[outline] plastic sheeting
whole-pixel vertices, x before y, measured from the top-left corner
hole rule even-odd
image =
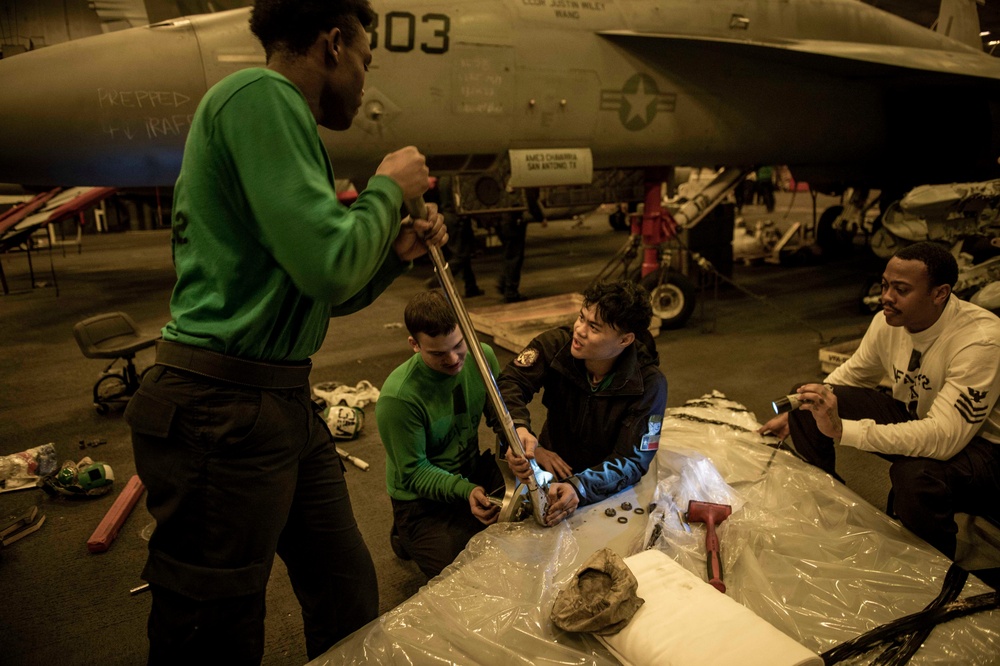
[[[37,487],[38,483],[47,476],[56,472],[58,468],[58,460],[53,443],[49,443],[38,447],[31,448],[21,452],[5,456],[0,456],[0,492],[4,492]]]
[[[354,633],[312,664],[613,664],[618,662],[592,635],[560,632],[548,619],[556,592],[570,581],[580,564],[599,548],[608,545],[624,556],[649,546],[663,551],[701,579],[705,578],[704,525],[684,523],[681,517],[690,499],[732,505],[733,513],[718,529],[728,595],[817,654],[893,619],[919,611],[937,595],[950,561],[829,476],[775,447],[776,440],[756,435],[756,418],[739,405],[716,394],[667,411],[655,471],[654,509],[645,514],[628,513],[632,537],[626,540],[618,522],[602,513],[626,499],[645,507],[654,467],[638,487],[579,512],[571,521],[546,530],[530,521],[492,526],[473,539],[456,561],[406,602]],[[992,611],[938,625],[910,664],[995,664],[1000,662],[1000,613]],[[988,587],[971,577],[961,597],[989,591]],[[870,663],[875,654],[848,663]]]
[[[495,524],[474,538],[453,563],[406,602],[359,630],[312,663],[319,664],[472,664],[495,665],[614,664],[618,662],[595,639],[586,634],[566,634],[552,625],[548,618],[557,591],[571,579],[578,549],[570,527],[565,523],[547,530],[530,520],[519,523]]]

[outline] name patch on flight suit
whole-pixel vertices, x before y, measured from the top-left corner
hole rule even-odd
[[[639,448],[642,451],[654,451],[658,450],[662,421],[662,415],[655,415],[649,418],[647,433],[642,438]]]
[[[539,356],[539,352],[535,349],[530,347],[523,350],[514,360],[514,364],[519,367],[530,367],[536,362]]]

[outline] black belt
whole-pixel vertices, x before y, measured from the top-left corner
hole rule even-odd
[[[156,364],[186,371],[206,377],[251,387],[265,389],[287,389],[307,386],[312,362],[308,360],[301,363],[285,364],[243,359],[188,345],[159,339],[156,344]]]

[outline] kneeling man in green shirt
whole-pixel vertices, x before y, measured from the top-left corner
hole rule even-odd
[[[456,558],[472,536],[497,519],[500,508],[490,503],[486,490],[503,487],[503,479],[492,452],[479,453],[478,427],[486,405],[486,389],[474,361],[467,361],[467,346],[454,312],[442,291],[433,290],[417,294],[407,305],[403,316],[414,356],[395,369],[386,380],[376,405],[377,427],[387,454],[387,489],[393,505],[394,523],[390,540],[397,557],[413,559],[427,577],[434,577]],[[482,348],[494,376],[499,375],[499,365],[493,350],[483,343]]]

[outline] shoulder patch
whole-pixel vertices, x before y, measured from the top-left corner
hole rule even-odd
[[[531,367],[539,359],[539,353],[535,348],[527,347],[514,359],[514,364],[519,367]]]
[[[647,432],[642,438],[639,448],[642,451],[657,451],[659,442],[663,415],[657,414],[650,417],[648,423]]]

